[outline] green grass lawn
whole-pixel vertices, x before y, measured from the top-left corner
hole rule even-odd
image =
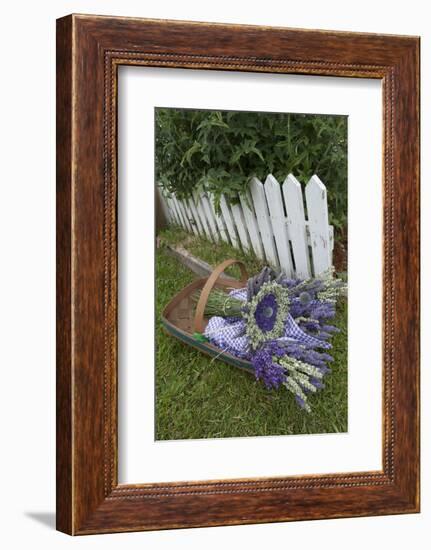
[[[335,323],[342,331],[332,339],[334,361],[331,365],[332,373],[325,377],[325,388],[308,398],[313,412],[307,413],[297,406],[292,395],[284,389],[269,391],[251,375],[218,360],[214,360],[184,344],[164,332],[160,320],[160,313],[170,299],[195,277],[193,273],[167,254],[163,247],[157,250],[156,271],[156,440],[255,436],[341,432],[347,431],[347,305],[345,301],[340,302]],[[215,246],[195,238],[194,246],[187,249],[214,265],[230,256],[244,259],[251,275],[258,271],[262,265],[256,259],[239,253],[227,245]],[[178,244],[182,240],[177,232]]]
[[[174,246],[180,244],[192,254],[208,263],[214,267],[225,260],[231,258],[240,260],[245,264],[250,276],[260,271],[265,265],[265,263],[252,254],[243,252],[233,248],[230,244],[220,241],[216,245],[206,239],[186,232],[178,226],[164,230],[159,233],[160,238],[163,242]],[[240,276],[240,269],[235,266],[227,268],[226,273],[239,278]]]

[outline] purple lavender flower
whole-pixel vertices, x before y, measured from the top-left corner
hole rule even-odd
[[[297,395],[295,395],[295,400],[299,407],[303,409],[307,408],[306,407],[306,404],[304,400],[300,397]]]
[[[310,377],[310,382],[318,389],[322,389],[325,387],[323,382],[321,380],[312,377],[311,379]]]
[[[330,333],[339,333],[340,331],[341,330],[337,327],[333,325],[323,325],[322,327],[321,325],[321,330]]]
[[[328,302],[320,302],[317,300],[313,300],[305,304],[301,302],[299,298],[295,298],[291,301],[290,308],[290,312],[294,318],[299,317],[305,317],[320,321],[321,320],[334,317],[336,312],[335,304]]]
[[[294,358],[304,362],[312,365],[320,369],[322,373],[331,372],[326,363],[333,361],[333,357],[326,353],[319,352],[313,349],[307,349],[302,345],[295,342],[287,343],[285,347],[286,351],[286,354]]]
[[[273,362],[273,354],[270,348],[263,348],[255,353],[252,359],[252,364],[254,368],[256,379],[261,380],[265,385],[267,389],[278,389],[285,379],[285,373],[283,368],[279,365]]]
[[[310,332],[315,337],[315,333],[319,330],[319,323],[317,320],[313,319],[308,319],[305,321],[299,321],[299,325],[302,330]]]
[[[284,346],[279,343],[278,341],[274,340],[275,341],[270,341],[266,344],[265,349],[269,353],[273,356],[280,357],[284,356],[286,354],[286,350]]]
[[[259,303],[256,308],[254,315],[257,324],[260,330],[267,332],[272,330],[274,326],[277,316],[278,306],[277,301],[274,294],[267,294]]]
[[[243,308],[242,315],[246,322],[246,334],[250,342],[251,349],[255,350],[262,346],[266,342],[282,336],[284,332],[284,325],[289,309],[289,299],[288,292],[274,281],[263,283],[258,292],[248,304],[248,308]]]

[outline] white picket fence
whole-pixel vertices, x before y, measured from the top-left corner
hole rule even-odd
[[[221,213],[217,214],[214,207],[213,198],[206,193],[187,200],[180,200],[173,194],[167,195],[162,193],[162,201],[166,217],[170,223],[179,225],[189,232],[205,237],[216,244],[220,239],[248,252],[253,251],[257,257],[267,261],[271,266],[280,267],[288,276],[305,278],[318,275],[332,267],[332,254],[334,241],[333,228],[328,222],[327,194],[325,186],[316,175],[312,176],[305,188],[305,201],[308,219],[306,219],[301,185],[292,174],[288,175],[282,185],[270,173],[263,184],[258,178],[252,178],[249,185],[248,200],[242,196],[237,204],[229,204],[225,197],[221,197]]]

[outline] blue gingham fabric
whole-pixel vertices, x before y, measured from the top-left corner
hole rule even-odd
[[[227,318],[216,316],[210,318],[204,333],[211,343],[220,348],[222,352],[227,352],[242,358],[248,358],[251,351],[246,333],[246,325],[243,319],[232,318]],[[293,341],[304,345],[308,348],[316,348],[318,347],[327,349],[331,347],[331,344],[327,342],[306,334],[298,325],[289,313],[285,321],[285,331],[283,336],[277,340],[284,342]],[[245,301],[247,296],[247,288],[232,290],[229,294],[234,297]]]

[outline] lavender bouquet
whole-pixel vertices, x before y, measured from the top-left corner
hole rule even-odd
[[[329,341],[333,333],[338,332],[338,328],[327,322],[335,316],[336,303],[339,296],[345,295],[347,287],[344,282],[333,277],[333,272],[328,272],[315,279],[301,280],[287,278],[283,273],[277,274],[269,267],[265,267],[258,275],[249,279],[246,288],[233,290],[228,294],[216,288],[210,293],[204,313],[210,318],[203,336],[223,352],[251,361],[257,379],[262,381],[269,390],[283,387],[293,394],[299,406],[310,412],[308,395],[324,387],[323,378],[330,370],[327,364],[334,359],[326,352],[332,347]]]

